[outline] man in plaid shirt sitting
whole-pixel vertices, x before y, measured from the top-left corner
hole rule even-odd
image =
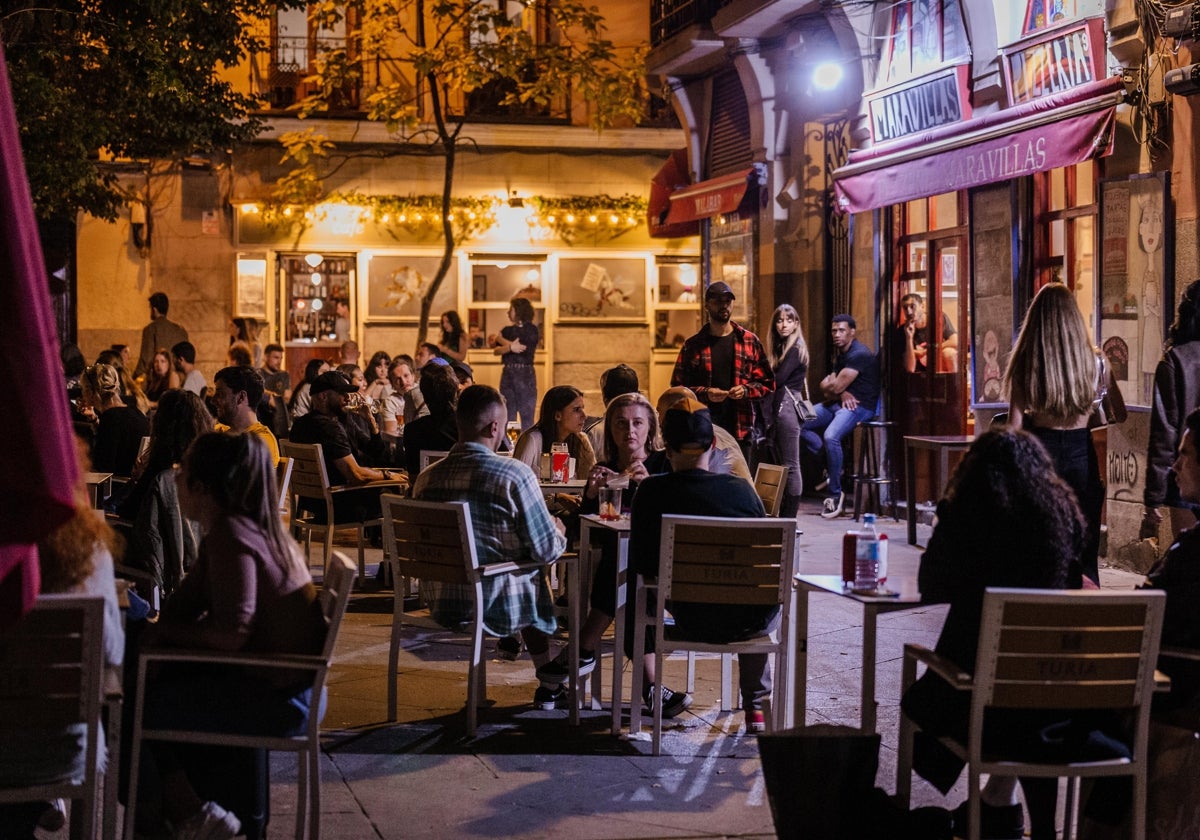
[[[686,386],[709,408],[713,424],[726,429],[737,439],[744,455],[748,456],[756,406],[760,398],[775,390],[775,380],[763,347],[757,336],[731,320],[734,293],[727,283],[719,281],[711,284],[705,294],[705,305],[708,321],[696,334],[687,340],[681,349],[671,379],[671,386]]]
[[[533,471],[525,463],[495,454],[505,435],[507,412],[501,393],[488,386],[472,385],[459,394],[456,415],[459,443],[452,447],[447,456],[422,472],[413,486],[413,497],[423,501],[468,501],[479,564],[532,561],[547,564],[557,559],[567,547],[564,524],[550,515]],[[534,694],[534,706],[546,710],[564,707],[567,700],[566,670],[550,659],[549,637],[556,629],[553,601],[544,568],[483,579],[484,631],[501,638],[520,633],[536,667],[540,683]],[[431,614],[442,626],[457,627],[472,618],[473,598],[461,587],[444,585],[436,595]]]

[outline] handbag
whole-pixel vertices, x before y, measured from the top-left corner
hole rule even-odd
[[[785,394],[792,404],[796,413],[797,417],[801,424],[816,417],[816,413],[813,405],[808,397],[807,382],[802,382],[802,398],[797,398],[786,385],[784,388]]]
[[[1103,357],[1097,357],[1097,397],[1088,424],[1089,429],[1125,422],[1127,415],[1127,410],[1119,387]]]

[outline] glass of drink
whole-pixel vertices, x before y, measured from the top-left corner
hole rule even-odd
[[[516,421],[509,421],[506,425],[506,433],[510,449],[514,449],[521,432],[520,422]]]
[[[613,521],[620,519],[623,490],[619,488],[606,486],[599,488],[599,515],[602,520]]]
[[[570,459],[568,449],[566,443],[556,443],[551,445],[551,471],[552,481],[559,483],[565,483],[568,479],[568,472]]]

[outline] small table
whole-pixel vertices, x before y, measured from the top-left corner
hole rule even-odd
[[[557,493],[565,493],[581,495],[585,489],[587,484],[587,479],[572,479],[565,482],[557,482],[546,480],[539,480],[539,486],[543,495],[551,495]]]
[[[949,475],[949,457],[951,452],[966,452],[975,441],[974,436],[956,435],[945,436],[905,436],[907,521],[907,537],[909,545],[917,545],[916,450],[923,450],[937,452],[937,472],[934,478],[934,488],[936,495],[940,497]]]
[[[796,575],[793,608],[794,627],[791,657],[793,681],[791,719],[784,722],[788,726],[805,726],[807,699],[807,675],[808,605],[809,594],[814,592],[834,594],[860,603],[864,607],[863,628],[863,649],[861,673],[861,731],[873,734],[876,728],[875,674],[876,664],[876,628],[878,614],[913,608],[922,605],[919,593],[906,591],[898,597],[886,597],[859,595],[844,588],[840,575]]]
[[[628,574],[630,531],[630,520],[628,515],[616,520],[604,520],[597,514],[587,514],[580,517],[580,540],[579,563],[575,575],[580,580],[571,587],[572,610],[583,610],[595,563],[599,561],[599,547],[593,545],[593,535],[606,531],[616,534],[617,543],[612,702],[612,734],[619,737],[621,728],[622,689],[626,596],[626,582]],[[598,666],[592,673],[592,695],[594,700],[602,689],[601,671]],[[578,662],[579,636],[574,635],[569,639],[571,662]],[[571,723],[578,723],[578,698],[574,696],[570,697]],[[635,663],[641,660],[635,656]]]
[[[112,472],[84,472],[84,478],[89,496],[91,507],[98,508],[102,500],[111,494]]]

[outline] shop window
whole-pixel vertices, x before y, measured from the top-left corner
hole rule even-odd
[[[1062,282],[1072,289],[1090,330],[1096,335],[1095,234],[1098,208],[1095,202],[1096,188],[1096,164],[1090,160],[1076,165],[1057,169],[1035,175],[1034,264],[1038,288],[1048,282]]]
[[[654,322],[654,345],[656,349],[680,348],[685,340],[699,330],[702,322],[701,317],[698,291],[700,270],[698,260],[688,257],[686,261],[661,262],[655,266],[657,274],[657,283],[653,288]]]
[[[927,74],[948,64],[969,58],[968,40],[958,0],[897,0],[882,6],[882,14],[886,16],[880,28],[887,33],[876,88],[882,88]]]
[[[544,255],[514,255],[511,260],[500,257],[474,258],[471,264],[470,301],[467,326],[472,348],[483,348],[488,337],[496,334],[510,323],[507,313],[512,299],[518,297],[528,298],[533,306],[537,325],[544,341],[539,350],[544,346],[545,324],[543,289],[546,281]]]

